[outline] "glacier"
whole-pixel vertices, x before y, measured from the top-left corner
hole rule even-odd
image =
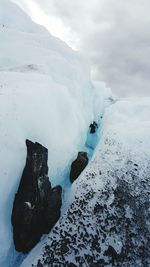
[[[82,56],[75,52],[63,42],[52,36],[41,26],[36,24],[15,4],[8,0],[0,0],[0,74],[0,127],[1,131],[0,146],[0,166],[1,170],[0,187],[0,244],[2,244],[0,251],[0,266],[6,266],[7,267],[13,263],[15,255],[13,248],[11,222],[11,214],[14,196],[17,189],[24,165],[26,153],[25,142],[27,138],[40,143],[47,147],[49,151],[49,176],[53,185],[61,183],[65,176],[66,170],[77,153],[80,148],[84,145],[86,139],[87,131],[89,125],[97,114],[94,103],[98,101],[102,102],[103,94],[99,94],[99,90],[95,88],[90,79],[90,69],[87,63]],[[103,83],[99,85],[104,93],[104,88]]]
[[[90,76],[90,67],[86,60],[78,53],[74,51],[59,39],[54,37],[43,27],[34,23],[29,16],[22,11],[17,5],[8,0],[0,0],[0,130],[1,134],[0,143],[0,168],[1,172],[0,185],[0,267],[16,267],[45,266],[63,266],[100,267],[105,266],[146,267],[150,266],[150,180],[150,98],[130,98],[113,100],[111,91],[105,87],[104,82],[92,82]],[[50,180],[53,186],[61,184],[64,191],[64,195],[62,211],[62,216],[48,236],[44,236],[36,247],[27,256],[15,252],[12,237],[11,214],[14,197],[17,190],[24,166],[26,154],[25,139],[41,143],[48,148],[49,154],[48,163]],[[80,150],[87,151],[90,159],[89,164],[77,180],[71,186],[68,177],[71,164]],[[88,129],[90,125],[94,120],[98,122],[99,128],[96,134],[91,136]]]

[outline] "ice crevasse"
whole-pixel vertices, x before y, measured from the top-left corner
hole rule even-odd
[[[0,202],[0,245],[0,267],[6,267],[10,266],[14,259],[11,223],[11,214],[14,196],[17,189],[24,165],[26,154],[25,139],[30,139],[34,142],[42,143],[49,151],[49,157],[48,161],[49,169],[49,176],[53,185],[61,183],[67,167],[85,143],[88,128],[89,124],[103,112],[103,99],[105,96],[105,87],[103,84],[93,85],[90,79],[90,69],[84,59],[76,52],[71,49],[63,42],[52,36],[41,26],[36,24],[15,4],[8,0],[0,0],[0,107]]]

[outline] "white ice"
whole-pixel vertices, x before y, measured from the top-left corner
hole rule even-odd
[[[49,158],[48,162],[50,179],[53,185],[61,183],[68,167],[80,148],[84,146],[86,140],[88,125],[102,112],[102,108],[97,113],[97,106],[101,105],[104,93],[104,85],[99,85],[101,92],[92,85],[90,78],[90,70],[88,65],[81,56],[70,48],[63,42],[58,39],[53,37],[41,26],[37,25],[13,3],[7,0],[0,0],[0,175],[0,245],[0,267],[8,267],[13,265],[15,254],[13,256],[12,241],[11,214],[14,197],[16,192],[25,163],[26,153],[25,141],[27,138],[41,143],[49,149]]]

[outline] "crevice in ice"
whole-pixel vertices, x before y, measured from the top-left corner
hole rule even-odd
[[[99,116],[99,117],[96,121],[98,127],[97,128],[95,132],[91,134],[90,131],[90,126],[88,129],[87,133],[86,140],[83,146],[80,147],[80,151],[84,151],[88,153],[89,163],[92,158],[96,148],[101,138],[101,132],[103,125],[103,119],[104,113],[106,107],[112,104],[112,100],[108,99],[105,99],[105,106],[103,112]],[[60,184],[62,187],[63,191],[63,195],[61,213],[61,217],[68,208],[70,203],[69,198],[70,200],[71,187],[72,185],[70,181],[70,170],[71,164],[67,166],[66,165],[66,169],[63,174],[62,181]],[[13,245],[10,249],[9,257],[10,255],[9,265],[3,266],[6,267],[19,267],[22,263],[29,253],[25,254],[16,252]],[[40,242],[36,245],[39,246],[44,242],[45,238],[47,238],[47,236],[43,235]],[[8,259],[6,262],[7,262],[8,265]]]
[[[87,153],[89,161],[91,160],[98,143],[100,139],[101,128],[102,126],[103,115],[100,115],[100,116],[97,122],[96,122],[98,127],[97,128],[95,132],[91,134],[90,131],[90,127],[88,128],[87,135],[85,143],[80,149],[80,151],[88,152]],[[64,179],[63,177],[61,185],[63,189],[63,196],[61,214],[62,215],[66,210],[69,206],[70,193],[72,184],[71,185],[69,174],[70,176],[70,167],[72,166],[68,166],[68,167],[65,174],[64,175]]]
[[[90,161],[94,153],[96,147],[99,141],[102,123],[102,114],[97,122],[98,126],[95,133],[91,134],[90,132],[90,128],[88,128],[87,135],[85,143],[82,147],[80,147],[81,150],[87,152],[89,160]],[[69,205],[69,198],[72,184],[71,184],[69,176],[70,174],[70,169],[71,165],[67,166],[62,178],[62,182],[59,184],[62,186],[63,190],[63,196],[62,203],[61,215],[65,212]],[[19,253],[15,251],[14,245],[12,245],[11,249],[10,247],[9,260],[9,266],[7,265],[5,266],[8,267],[19,267],[24,260],[28,255],[28,253],[24,255],[23,253]],[[45,239],[44,236],[40,240]],[[8,259],[6,262],[8,263]]]
[[[109,97],[106,97],[104,100],[104,104],[103,109],[99,115],[99,116],[96,121],[98,127],[97,128],[95,132],[96,133],[91,134],[90,131],[90,127],[88,128],[86,140],[83,146],[81,148],[80,146],[80,151],[84,151],[87,152],[89,160],[89,163],[92,158],[96,148],[99,142],[100,142],[102,129],[103,125],[103,119],[105,111],[105,109],[111,105],[115,102],[113,98]],[[71,189],[72,183],[71,185],[69,174],[70,176],[70,169],[71,165],[67,167],[63,177],[61,185],[63,190],[63,195],[61,212],[61,216],[66,211],[69,206],[70,202],[69,200],[70,198]]]

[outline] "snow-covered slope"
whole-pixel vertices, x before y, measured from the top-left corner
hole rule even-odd
[[[103,120],[103,124],[100,141],[94,156],[86,169],[72,186],[72,190],[69,208],[54,228],[45,242],[33,250],[20,267],[40,266],[91,267],[109,267],[113,266],[122,267],[150,267],[150,161],[150,98],[146,99],[129,99],[117,101],[107,108]]]
[[[0,106],[0,200],[0,267],[8,267],[13,261],[13,252],[11,224],[11,213],[14,197],[25,162],[26,153],[25,142],[26,138],[42,143],[49,151],[49,176],[53,184],[61,183],[65,176],[66,169],[84,144],[86,139],[87,129],[95,114],[94,103],[94,98],[99,104],[100,96],[94,88],[90,80],[89,68],[86,62],[77,53],[72,51],[65,43],[53,37],[42,27],[32,22],[30,18],[13,3],[7,0],[0,0]]]

